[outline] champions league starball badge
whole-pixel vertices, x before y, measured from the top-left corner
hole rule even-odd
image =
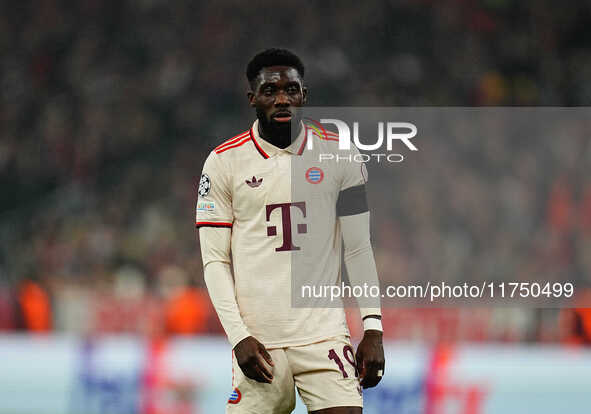
[[[204,197],[209,194],[211,187],[211,182],[209,176],[206,174],[202,174],[199,184],[198,193],[200,196]]]

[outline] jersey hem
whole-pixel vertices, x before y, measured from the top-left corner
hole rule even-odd
[[[286,348],[291,347],[302,346],[320,342],[343,335],[347,337],[351,337],[348,329],[344,329],[325,334],[318,336],[311,337],[294,340],[287,342],[283,341],[265,342],[262,341],[266,349]]]

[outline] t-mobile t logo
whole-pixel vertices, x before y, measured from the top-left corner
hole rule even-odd
[[[266,205],[266,221],[269,222],[271,213],[276,209],[280,208],[281,210],[283,237],[283,245],[275,249],[277,251],[293,251],[300,250],[300,247],[294,245],[292,239],[291,206],[296,207],[301,211],[304,218],[306,217],[306,207],[305,202],[297,202],[293,203],[283,203]],[[297,234],[303,234],[307,233],[307,224],[303,223],[299,223],[297,226]],[[277,230],[276,226],[267,226],[267,236],[277,236]]]

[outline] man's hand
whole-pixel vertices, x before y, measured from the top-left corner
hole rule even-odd
[[[238,364],[243,372],[248,378],[264,383],[272,383],[273,376],[266,364],[267,363],[271,366],[275,366],[270,355],[262,344],[252,336],[249,336],[238,343],[234,348],[234,353]]]
[[[359,374],[360,372],[361,385],[365,388],[375,387],[380,381],[384,372],[385,362],[382,340],[382,332],[377,330],[366,330],[364,336],[357,349],[356,356],[356,361]]]

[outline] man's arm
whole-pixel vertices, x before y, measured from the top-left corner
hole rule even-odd
[[[246,376],[257,381],[270,383],[273,377],[265,362],[273,366],[272,359],[262,344],[251,336],[241,317],[235,295],[234,281],[231,273],[230,260],[231,228],[218,227],[199,227],[199,233],[203,265],[204,265],[204,277],[211,300],[229,340],[239,365]]]
[[[362,285],[366,283],[370,286],[379,286],[379,282],[373,252],[370,241],[370,222],[367,207],[362,205],[364,201],[359,201],[356,208],[351,201],[346,208],[341,207],[339,214],[341,228],[345,249],[344,258],[351,285]],[[362,378],[361,385],[365,388],[373,387],[379,383],[383,374],[385,365],[382,337],[380,298],[364,298],[360,301],[360,311],[364,326],[364,336],[356,351],[356,359],[359,371]],[[354,196],[365,199],[364,189],[363,194]]]

